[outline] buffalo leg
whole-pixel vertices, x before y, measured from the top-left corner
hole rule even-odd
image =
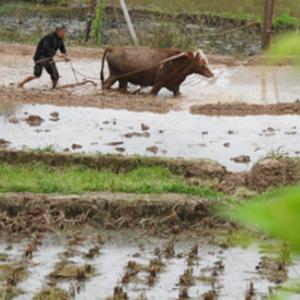
[[[151,91],[152,96],[153,95],[157,95],[161,89],[163,87],[160,85],[154,85]]]
[[[128,82],[125,80],[119,80],[119,91],[123,93],[127,93],[128,86]]]
[[[178,87],[174,89],[173,92],[174,96],[177,97],[181,95],[179,88],[180,87]]]
[[[115,80],[111,77],[110,77],[104,81],[102,87],[103,90],[106,90],[111,88],[111,86],[118,80]]]

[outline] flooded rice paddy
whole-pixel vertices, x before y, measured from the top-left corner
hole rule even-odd
[[[245,299],[251,285],[255,290],[255,299],[264,299],[276,285],[270,278],[266,278],[259,270],[259,265],[263,255],[255,245],[245,249],[240,247],[224,248],[204,243],[196,244],[197,239],[172,242],[156,238],[145,238],[141,241],[123,237],[110,239],[105,243],[96,239],[81,239],[77,236],[70,237],[57,235],[48,235],[40,239],[30,258],[24,258],[24,249],[30,240],[15,241],[2,239],[0,245],[0,253],[8,255],[5,264],[17,261],[22,262],[26,269],[26,277],[16,285],[21,293],[16,299],[29,300],[42,289],[55,286],[63,289],[73,299],[106,299],[113,296],[115,287],[121,287],[130,299],[184,299],[179,296],[184,290],[191,299],[215,299],[204,297],[208,292],[213,293],[223,300]],[[76,269],[89,265],[92,271],[88,277],[78,278],[78,274],[73,277],[71,266]],[[299,276],[299,263],[295,263],[286,270],[290,279]],[[116,299],[128,299],[126,298],[112,298]],[[5,284],[1,281],[0,286]]]
[[[17,105],[0,113],[0,138],[10,142],[8,148],[25,149],[42,149],[50,146],[55,151],[71,151],[91,153],[103,153],[153,156],[195,158],[209,158],[222,164],[232,171],[241,171],[250,169],[254,163],[268,155],[285,154],[296,156],[300,154],[300,118],[294,115],[276,116],[212,117],[197,115],[193,115],[185,111],[175,111],[165,114],[160,114],[140,112],[132,112],[125,110],[100,109],[77,107],[58,107],[50,105]],[[40,117],[40,119],[30,121],[30,116]],[[239,161],[239,156],[246,156],[245,160]]]

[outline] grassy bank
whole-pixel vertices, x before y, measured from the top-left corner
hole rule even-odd
[[[207,1],[201,0],[177,0],[171,1],[149,0],[127,0],[128,6],[132,9],[139,9],[151,12],[156,12],[171,15],[184,14],[189,15],[194,14],[217,15],[226,18],[231,18],[239,20],[251,20],[260,22],[263,14],[263,0],[247,0],[242,2],[238,0],[226,0],[222,1],[216,0]],[[86,1],[77,4],[72,1],[67,0],[62,3],[62,1],[57,1],[57,4],[49,5],[38,5],[21,1],[0,2],[0,16],[12,16],[18,18],[27,17],[39,15],[44,16],[48,16],[52,18],[73,19],[77,19],[86,20],[88,10],[86,6],[82,6]],[[282,0],[276,2],[274,16],[274,26],[291,25],[300,26],[300,6],[298,2],[294,0]]]
[[[207,186],[196,186],[188,184],[183,177],[174,175],[166,168],[156,166],[152,167],[137,167],[136,169],[123,173],[118,174],[108,171],[99,171],[85,167],[73,166],[58,168],[49,167],[41,163],[32,166],[28,165],[14,165],[4,164],[0,165],[0,192],[23,192],[46,193],[79,194],[85,192],[101,191],[116,192],[141,193],[151,193],[155,194],[164,193],[175,193],[191,195],[202,197],[217,198],[219,193]]]
[[[260,0],[247,0],[243,1],[237,0],[213,0],[209,1],[201,0],[175,0],[171,1],[149,0],[127,0],[130,7],[141,7],[153,10],[162,11],[170,13],[185,13],[189,14],[194,13],[200,13],[215,14],[227,16],[234,16],[238,18],[256,18],[261,19],[263,12],[263,5],[264,1]],[[281,18],[284,16],[289,16],[298,20],[300,19],[300,6],[297,0],[282,0],[276,2],[275,11],[275,18]]]

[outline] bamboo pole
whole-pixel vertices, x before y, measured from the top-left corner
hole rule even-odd
[[[119,0],[120,4],[122,10],[127,24],[128,30],[132,40],[135,45],[139,45],[139,43],[134,27],[129,14],[126,4],[124,0]]]
[[[263,18],[262,37],[262,49],[265,50],[269,48],[271,44],[272,32],[272,24],[273,14],[274,10],[275,0],[264,0],[264,14]]]

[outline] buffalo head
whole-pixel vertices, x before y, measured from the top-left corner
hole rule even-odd
[[[192,70],[194,74],[195,73],[199,74],[208,78],[210,78],[214,77],[214,75],[212,71],[209,68],[207,57],[205,55],[202,50],[198,50],[193,56]]]

